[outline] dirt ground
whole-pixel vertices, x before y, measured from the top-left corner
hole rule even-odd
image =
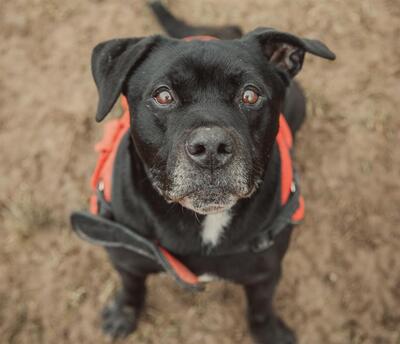
[[[297,228],[290,250],[284,262],[284,275],[277,294],[276,307],[305,344],[400,343],[400,154],[398,149],[400,142],[400,2],[393,0],[372,1],[340,0],[331,1],[303,0],[202,1],[170,0],[169,4],[174,12],[195,23],[239,23],[246,31],[261,26],[270,26],[325,41],[339,58],[332,63],[308,56],[299,79],[306,90],[309,101],[307,122],[301,131],[296,149],[307,211],[305,223]],[[68,222],[69,211],[86,207],[89,191],[88,181],[95,162],[92,146],[101,134],[103,126],[94,122],[97,95],[89,68],[91,48],[98,42],[115,37],[147,35],[161,31],[143,1],[106,1],[6,0],[0,2],[0,219],[1,223],[0,276],[0,343],[107,343],[99,328],[99,310],[117,286],[117,278],[102,250],[82,242],[71,233]],[[181,291],[167,276],[150,278],[148,303],[138,331],[122,343],[189,343],[251,343],[244,320],[245,301],[240,287],[221,283],[211,284],[203,294],[194,295]]]

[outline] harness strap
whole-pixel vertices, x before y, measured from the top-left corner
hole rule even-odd
[[[99,155],[99,157],[94,171],[91,178],[92,195],[90,201],[90,209],[92,213],[97,214],[98,212],[97,190],[100,184],[102,190],[104,193],[104,197],[107,202],[111,202],[112,175],[114,163],[120,141],[124,135],[129,129],[130,125],[130,120],[128,103],[125,97],[121,96],[121,103],[123,110],[123,115],[118,119],[109,121],[105,126],[105,129],[103,139],[95,145],[95,150]]]
[[[292,158],[293,138],[290,127],[282,114],[281,113],[279,120],[279,131],[276,140],[280,154],[281,164],[281,205],[286,209],[289,197],[292,193],[296,193],[297,205],[294,209],[289,209],[293,211],[290,215],[291,222],[295,224],[300,222],[304,218],[305,208],[304,200],[303,196],[299,193],[297,177],[294,174],[294,168],[292,164]]]
[[[205,41],[218,40],[217,38],[212,36],[206,35],[198,35],[196,36],[191,36],[183,38],[183,41],[187,41],[188,42],[196,40],[197,41]]]
[[[292,146],[292,136],[290,130],[286,121],[282,113],[279,118],[279,130],[277,135],[276,140],[278,146],[281,163],[281,187],[280,204],[283,205],[287,202],[291,191],[291,187],[293,182],[293,173],[292,160],[290,154],[290,150]]]
[[[94,215],[87,212],[73,212],[71,216],[72,227],[79,237],[88,242],[110,248],[122,248],[136,253],[142,256],[157,262],[169,275],[173,276],[177,283],[186,289],[199,291],[203,289],[203,285],[199,283],[198,277],[168,251],[160,246],[140,235],[135,230],[126,227],[119,223],[112,221],[101,216]]]

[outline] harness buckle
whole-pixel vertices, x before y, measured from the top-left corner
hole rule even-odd
[[[274,245],[274,240],[268,235],[269,236],[264,236],[256,238],[250,246],[250,250],[254,253],[258,253],[268,249],[269,248]]]
[[[98,191],[103,192],[105,187],[104,185],[104,181],[102,180],[100,180],[97,186]]]
[[[291,193],[295,193],[297,188],[296,185],[295,181],[292,181],[290,188],[291,192]]]
[[[108,219],[112,219],[113,217],[111,207],[109,202],[107,202],[104,196],[104,187],[105,189],[104,181],[100,180],[97,186],[96,198],[97,196],[97,213],[101,216],[102,216]]]

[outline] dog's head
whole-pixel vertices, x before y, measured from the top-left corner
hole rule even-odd
[[[95,47],[92,57],[92,71],[100,94],[96,120],[101,121],[109,112],[121,93],[127,97],[131,114],[131,135],[136,149],[154,186],[168,202],[177,202],[199,213],[206,214],[231,208],[240,198],[249,197],[261,182],[278,129],[278,119],[286,88],[290,81],[301,69],[306,51],[324,58],[334,59],[334,54],[320,41],[304,39],[271,29],[258,29],[240,39],[227,41],[185,41],[156,36],[144,38],[118,39],[105,42]]]

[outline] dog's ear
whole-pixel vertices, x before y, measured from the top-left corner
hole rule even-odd
[[[98,90],[99,98],[96,119],[99,123],[109,113],[119,96],[123,87],[125,81],[131,71],[140,64],[154,46],[161,41],[161,36],[152,36],[145,38],[137,38],[115,39],[98,44],[93,50],[91,62],[92,72]]]
[[[335,54],[323,43],[318,40],[302,38],[297,37],[297,36],[270,28],[258,28],[244,37],[244,39],[255,39],[261,47],[261,48],[267,60],[291,78],[292,78],[301,70],[304,59],[305,52],[327,59],[332,60],[336,58]]]

